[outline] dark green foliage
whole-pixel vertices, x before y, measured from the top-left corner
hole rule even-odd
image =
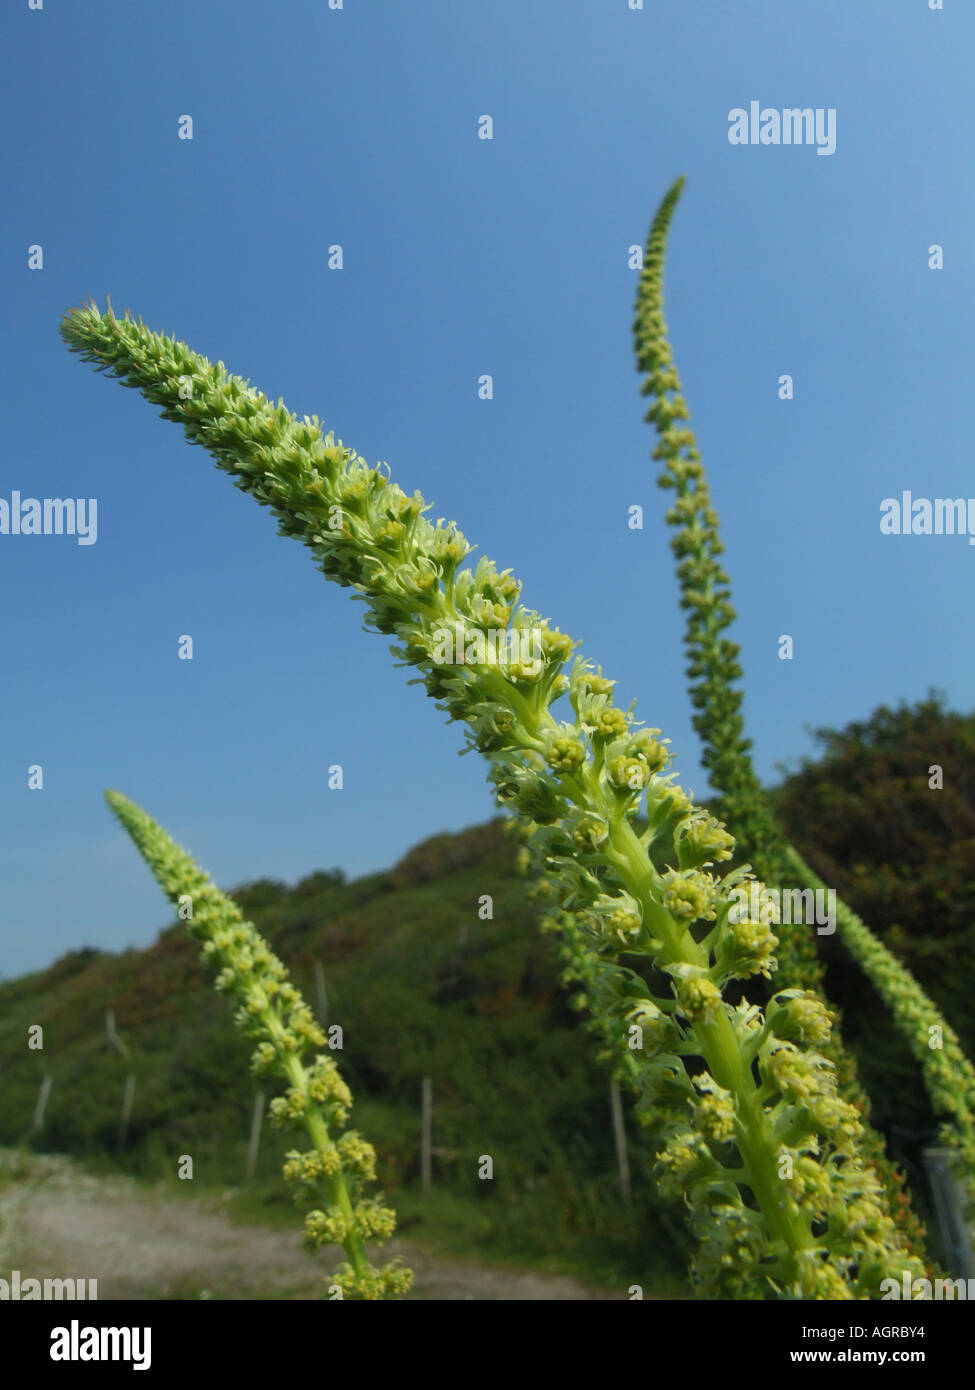
[[[915,705],[881,706],[868,719],[814,732],[820,756],[805,759],[770,796],[789,837],[818,874],[846,900],[921,984],[956,1030],[968,1055],[975,1051],[975,1013],[971,1005],[975,974],[975,714],[963,715],[946,710],[944,695],[934,692]],[[819,945],[827,967],[827,990],[843,1011],[845,1037],[858,1056],[862,1077],[873,1100],[873,1120],[890,1135],[907,1160],[917,1162],[925,1138],[934,1139],[936,1126],[918,1070],[887,1011],[835,937],[822,936]],[[929,768],[943,767],[943,789],[929,787]]]

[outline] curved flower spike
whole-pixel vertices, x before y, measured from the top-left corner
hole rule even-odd
[[[702,1243],[694,1274],[702,1292],[814,1298],[876,1296],[884,1277],[925,1276],[882,1207],[880,1184],[855,1151],[864,1134],[857,1111],[831,1093],[832,1067],[818,1055],[777,1038],[767,1020],[756,1041],[753,1016],[721,993],[735,970],[721,953],[731,895],[742,873],[714,880],[703,865],[681,869],[682,824],[702,814],[667,774],[651,770],[658,741],[612,702],[612,683],[583,659],[563,673],[575,645],[536,614],[516,608],[511,623],[539,629],[542,657],[536,664],[448,663],[434,659],[437,631],[479,622],[485,604],[512,604],[518,587],[484,558],[473,575],[456,567],[471,548],[454,526],[427,522],[422,497],[408,498],[388,477],[321,432],[317,418],[299,420],[181,343],[90,305],[65,317],[61,333],[73,349],[138,389],[278,518],[280,533],[303,539],[326,574],[360,594],[379,630],[396,636],[396,655],[414,665],[439,706],[468,726],[468,746],[486,753],[500,803],[514,809],[530,831],[533,860],[553,885],[556,923],[583,918],[603,896],[623,897],[624,942],[597,910],[589,925],[605,941],[598,955],[589,952],[594,983],[607,994],[600,1025],[622,1046],[633,1001],[616,982],[620,954],[643,953],[647,963],[670,968],[671,998],[660,1002],[674,1016],[677,1038],[669,1052],[633,1053],[625,1072],[644,1100],[670,1174],[686,1174],[685,1201]],[[702,1059],[735,1129],[730,1142],[689,1079],[686,1058]],[[780,1135],[815,1168],[817,1182],[789,1183]],[[638,759],[643,750],[648,777],[620,787],[617,758]],[[582,756],[568,756],[562,745],[554,768],[546,759],[556,739],[574,739]],[[843,1213],[855,1197],[860,1215],[856,1241],[843,1224]],[[575,721],[555,719],[548,706],[567,693]],[[776,1069],[776,1044],[790,1048],[788,1070]],[[643,810],[648,829],[638,835],[634,818]],[[673,875],[700,874],[677,889]]]
[[[744,736],[741,691],[734,684],[742,677],[738,645],[721,635],[734,619],[729,578],[716,558],[724,551],[704,469],[692,430],[673,427],[673,421],[689,419],[663,317],[663,266],[667,231],[684,183],[680,178],[664,198],[652,225],[638,295],[634,333],[638,370],[647,374],[641,392],[655,398],[645,418],[656,425],[660,441],[652,457],[665,461],[658,485],[677,494],[666,518],[675,531],[670,544],[678,563],[682,607],[688,614],[685,636],[691,697],[697,711],[692,722],[703,743],[702,759],[745,852],[765,880],[785,887],[796,875],[805,887],[823,887],[787,842],[770,809],[750,756],[751,741]],[[915,1055],[920,1055],[928,1088],[937,1113],[951,1113],[956,1127],[946,1126],[943,1137],[965,1156],[969,1188],[975,1196],[975,1141],[971,1121],[975,1110],[975,1076],[951,1029],[910,976],[849,909],[838,903],[837,922],[841,938],[891,1008]],[[811,932],[783,932],[776,948],[779,979],[823,996],[823,971]],[[867,1127],[867,1153],[887,1185],[888,1207],[918,1253],[923,1249],[923,1229],[907,1202],[903,1177],[885,1157],[881,1136]],[[867,1117],[870,1101],[858,1083],[853,1058],[843,1050],[836,1029],[833,1042],[821,1041],[844,1078],[843,1094]],[[952,1049],[918,1051],[918,1022],[922,1018],[953,1040]]]
[[[352,1130],[335,1141],[333,1132],[344,1129],[352,1097],[333,1060],[325,1053],[304,1062],[306,1051],[326,1045],[326,1038],[280,962],[253,925],[243,919],[235,903],[223,893],[143,810],[118,792],[107,791],[106,800],[144,858],[166,896],[185,915],[188,933],[202,944],[202,960],[219,970],[215,986],[238,1001],[235,1023],[240,1031],[256,1043],[251,1066],[258,1075],[281,1075],[289,1084],[285,1095],[270,1102],[272,1123],[303,1126],[314,1145],[307,1153],[289,1152],[283,1170],[286,1180],[298,1188],[298,1197],[326,1203],[326,1211],[313,1209],[305,1220],[306,1242],[312,1250],[323,1243],[342,1244],[350,1260],[330,1279],[345,1299],[395,1299],[409,1291],[414,1275],[394,1262],[376,1270],[366,1258],[364,1239],[386,1239],[395,1227],[395,1213],[361,1197],[362,1186],[375,1179],[375,1151]]]

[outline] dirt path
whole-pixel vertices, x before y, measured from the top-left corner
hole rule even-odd
[[[18,1173],[19,1159],[8,1157],[0,1167],[0,1278],[8,1279],[15,1268],[25,1278],[97,1278],[99,1300],[179,1298],[320,1298],[330,1263],[303,1252],[299,1226],[293,1232],[234,1224],[219,1208],[219,1201],[173,1200],[122,1178],[94,1177],[64,1158],[30,1156],[30,1175]],[[432,1300],[584,1300],[612,1297],[567,1277],[496,1270],[429,1256],[410,1244],[393,1239],[384,1247],[381,1259],[399,1255],[417,1274],[413,1298]]]

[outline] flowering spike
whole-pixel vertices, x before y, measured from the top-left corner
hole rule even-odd
[[[673,428],[673,420],[688,420],[663,316],[663,268],[667,229],[684,183],[680,178],[665,197],[652,224],[638,294],[634,334],[638,370],[647,374],[641,391],[656,398],[645,418],[656,425],[661,443],[653,455],[666,461],[658,483],[677,495],[665,518],[675,532],[671,542],[681,588],[681,606],[687,613],[685,640],[695,728],[703,742],[702,760],[722,798],[722,811],[735,827],[740,842],[764,879],[785,887],[797,873],[804,887],[824,887],[789,845],[773,815],[750,756],[751,741],[745,737],[741,692],[734,684],[742,678],[738,645],[720,635],[734,619],[728,576],[716,559],[723,551],[706,476],[692,431]],[[936,1114],[951,1113],[956,1125],[944,1128],[944,1139],[966,1155],[968,1184],[975,1197],[975,1073],[957,1046],[955,1035],[910,975],[847,907],[837,904],[839,935],[890,1007],[917,1056],[917,1020],[922,1017],[954,1039],[958,1054],[925,1048],[921,1061]],[[780,981],[810,990],[823,999],[823,971],[811,933],[795,930],[782,934],[776,950]],[[891,1210],[919,1253],[924,1230],[907,1204],[903,1177],[885,1157],[881,1137],[867,1128],[868,1154],[886,1181]],[[838,1026],[832,1043],[823,1042],[843,1078],[843,1093],[867,1118],[870,1101],[858,1083],[854,1059],[840,1046]]]
[[[288,1152],[283,1176],[298,1188],[297,1197],[325,1201],[328,1211],[312,1210],[305,1222],[306,1240],[312,1249],[327,1242],[342,1244],[350,1260],[332,1280],[348,1298],[396,1298],[409,1291],[413,1273],[392,1263],[377,1271],[366,1258],[364,1239],[384,1239],[393,1232],[394,1213],[360,1197],[362,1187],[375,1179],[375,1152],[355,1131],[347,1131],[336,1143],[331,1133],[344,1127],[352,1097],[333,1060],[324,1053],[305,1063],[305,1052],[325,1045],[325,1037],[298,991],[288,983],[285,968],[252,924],[244,920],[235,903],[223,893],[145,812],[117,791],[105,792],[110,808],[131,837],[168,899],[181,910],[191,908],[186,923],[189,935],[202,944],[202,959],[212,967],[221,967],[216,986],[234,997],[239,1006],[235,1019],[238,1029],[256,1043],[252,1067],[259,1075],[278,1074],[290,1083],[285,1095],[270,1102],[272,1123],[304,1126],[315,1146],[307,1153]]]
[[[529,833],[534,862],[549,882],[566,948],[590,974],[596,1019],[614,1050],[625,1046],[634,999],[632,973],[618,958],[635,954],[666,970],[671,995],[651,1001],[662,1013],[620,1068],[639,1095],[667,1174],[680,1184],[700,1243],[693,1274],[702,1292],[814,1298],[876,1296],[883,1278],[925,1274],[883,1209],[878,1178],[856,1153],[864,1133],[856,1110],[837,1096],[833,1065],[811,1046],[780,1039],[757,1007],[729,1003],[723,992],[740,975],[739,960],[723,950],[733,889],[742,882],[742,870],[717,879],[706,862],[682,866],[680,845],[702,813],[660,767],[659,739],[613,705],[612,684],[581,658],[563,674],[574,645],[539,620],[542,671],[488,661],[446,663],[433,652],[438,628],[478,622],[482,603],[511,602],[500,575],[487,561],[457,574],[418,497],[412,522],[390,551],[386,524],[401,517],[408,499],[388,478],[216,365],[129,318],[111,319],[84,308],[67,317],[61,331],[71,347],[140,390],[278,518],[281,533],[303,539],[326,574],[358,591],[380,631],[394,632],[443,709],[468,726],[469,745],[486,752],[499,803],[516,811]],[[810,1180],[788,1185],[780,1161],[784,1134],[809,1165]],[[686,1058],[702,1059],[715,1088],[702,1098],[687,1069]],[[618,758],[643,762],[647,776],[619,783]],[[575,721],[556,720],[549,706],[567,693]],[[575,740],[582,758],[558,746],[555,768],[548,757],[559,739]],[[711,836],[715,862],[734,847]],[[649,819],[646,837],[633,824],[641,808]],[[855,1234],[844,1217],[855,1200],[858,1214]],[[457,552],[467,554],[467,543],[451,528]],[[316,1215],[308,1235],[324,1229]],[[578,949],[585,932],[596,944]]]

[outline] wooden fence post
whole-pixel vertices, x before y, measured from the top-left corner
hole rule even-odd
[[[423,1077],[421,1087],[421,1181],[423,1189],[427,1191],[431,1189],[431,1149],[432,1127],[432,1079],[428,1077]]]
[[[944,1253],[943,1263],[949,1274],[957,1278],[965,1278],[970,1281],[975,1277],[975,1227],[968,1222],[965,1213],[966,1201],[963,1186],[953,1170],[957,1163],[957,1153],[950,1149],[930,1147],[923,1150],[923,1161],[931,1188],[936,1219],[940,1231]]]
[[[127,1140],[128,1128],[132,1110],[136,1085],[136,1073],[129,1073],[126,1079],[123,1098],[123,1102],[118,1145],[120,1151],[124,1149]]]
[[[631,1188],[626,1137],[624,1126],[621,1100],[618,1082],[615,1078],[610,1081],[610,1095],[612,1119],[619,1170],[620,1183],[625,1203],[629,1204],[631,1197]]]
[[[248,1180],[253,1180],[256,1172],[264,1108],[264,1093],[260,1090],[255,1097],[251,1126],[248,1154],[246,1176]]]
[[[41,1082],[40,1089],[34,1112],[31,1130],[32,1134],[37,1133],[42,1127],[46,1108],[52,1085],[52,1076],[49,1074],[44,1076]]]
[[[116,1029],[114,1012],[109,1010],[106,1014],[106,1033],[110,1044],[115,1047],[122,1056],[127,1055],[127,1050],[126,1046],[121,1039]]]
[[[318,1005],[319,1020],[323,1028],[327,1027],[328,1009],[324,969],[321,960],[316,959],[314,965]]]

